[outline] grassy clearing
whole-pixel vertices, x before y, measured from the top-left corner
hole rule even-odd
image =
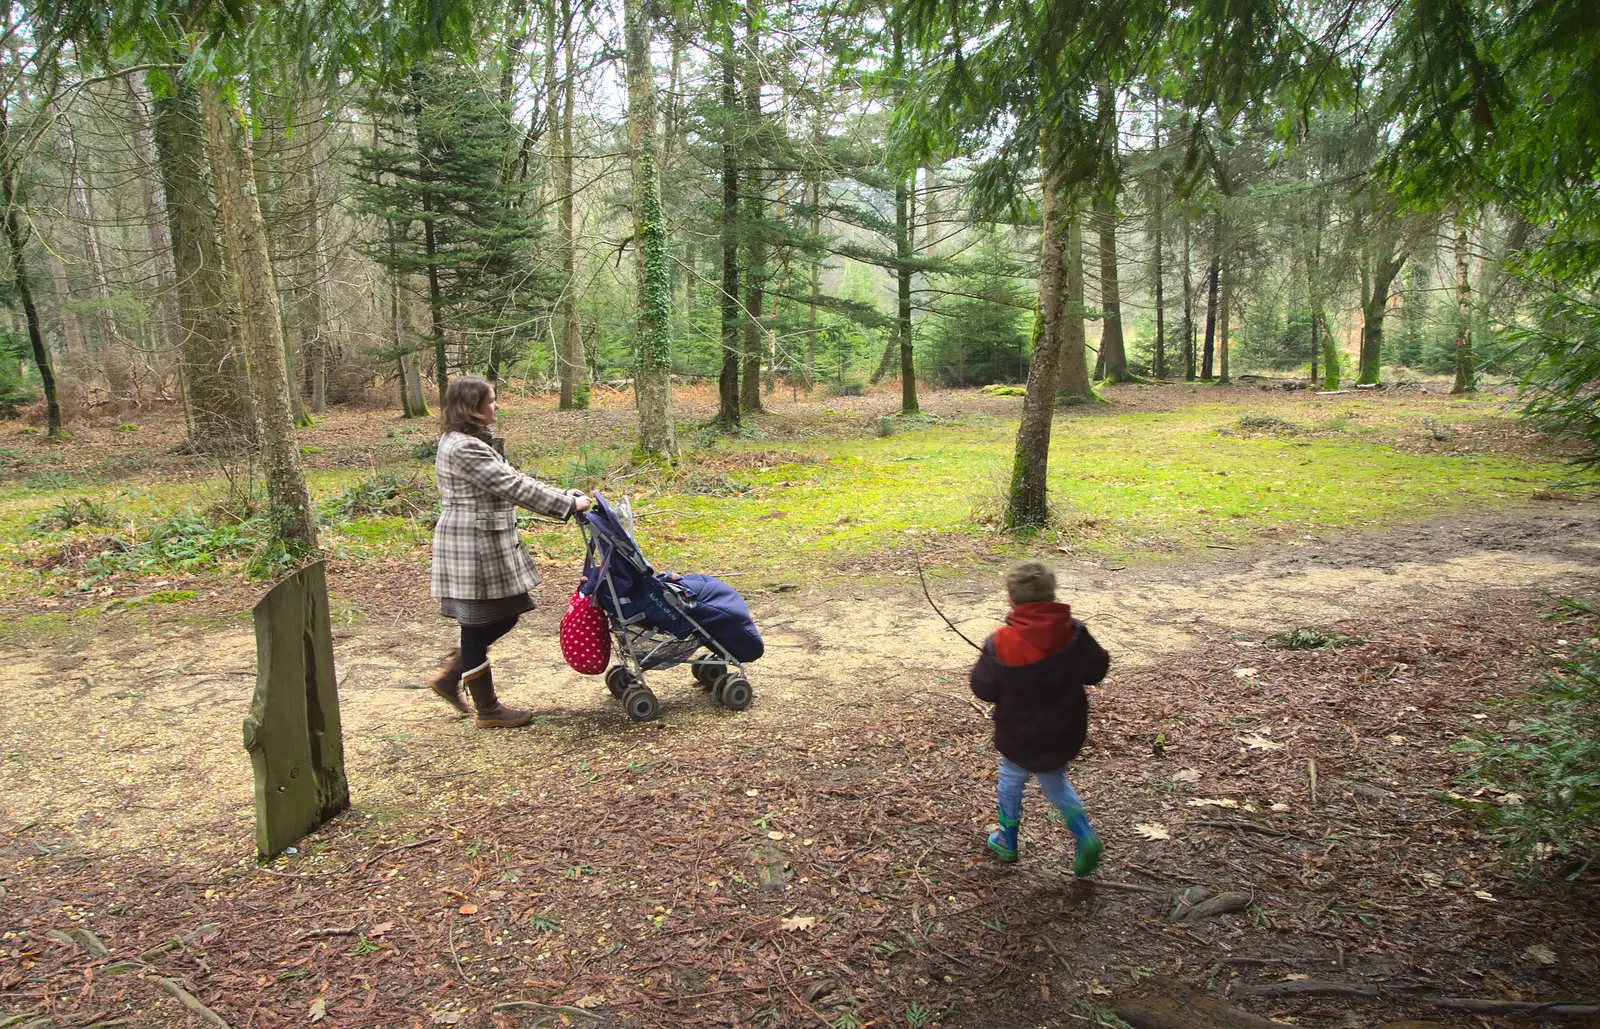
[[[1120,558],[1186,550],[1272,532],[1374,527],[1476,506],[1513,503],[1566,481],[1570,470],[1558,462],[1485,454],[1438,456],[1405,450],[1424,432],[1420,418],[1441,419],[1438,411],[1332,412],[1324,424],[1301,428],[1287,436],[1238,433],[1238,408],[1207,405],[1160,413],[1057,418],[1052,449],[1050,483],[1057,514],[1042,543]],[[1015,424],[970,422],[914,427],[886,438],[791,442],[786,449],[799,458],[732,474],[733,495],[691,495],[669,491],[644,498],[641,540],[659,564],[737,570],[759,567],[776,578],[818,570],[833,562],[910,546],[918,535],[987,536],[996,549],[1011,545],[994,527],[1003,503]],[[1483,404],[1449,416],[1464,427],[1484,419]],[[763,453],[760,444],[731,444],[726,453]],[[559,550],[560,540],[546,532],[543,545]]]
[[[691,445],[678,469],[632,468],[626,461],[627,439],[602,437],[560,452],[519,418],[526,444],[512,451],[526,469],[553,482],[632,496],[645,551],[662,567],[760,575],[761,582],[794,580],[939,539],[971,553],[1043,548],[1126,560],[1280,533],[1376,527],[1471,507],[1509,504],[1569,483],[1568,465],[1502,444],[1519,430],[1490,401],[1386,398],[1380,403],[1288,403],[1271,397],[1244,403],[1183,403],[1166,410],[1093,409],[1057,417],[1049,476],[1056,516],[1038,538],[1018,540],[996,530],[1014,445],[1015,423],[982,411],[898,420],[887,438],[861,431],[867,419],[827,407],[774,441],[759,426],[734,439],[688,430]],[[83,592],[111,578],[136,579],[176,572],[239,572],[247,564],[260,531],[224,477],[203,480],[39,489],[14,478],[0,493],[0,584],[28,596]],[[374,448],[382,464],[310,471],[309,482],[324,520],[323,545],[343,561],[427,560],[433,504],[429,462],[409,453],[423,439],[422,426],[387,427],[373,422]],[[570,527],[529,519],[524,524],[536,557],[556,563],[576,563],[581,543]],[[95,547],[115,538],[118,552],[101,556]],[[71,475],[87,475],[93,466],[81,460]]]

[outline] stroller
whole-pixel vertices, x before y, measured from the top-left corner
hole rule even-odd
[[[747,708],[754,698],[743,664],[760,658],[765,647],[742,597],[726,583],[709,576],[655,572],[633,539],[633,515],[626,497],[613,508],[597,493],[592,508],[577,517],[585,545],[584,578],[579,594],[596,598],[608,621],[615,644],[616,664],[605,672],[605,684],[633,720],[643,722],[657,717],[659,701],[645,682],[644,673],[690,662],[695,681],[723,706],[735,712]]]

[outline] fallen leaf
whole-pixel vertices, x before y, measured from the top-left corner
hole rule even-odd
[[[475,904],[469,903],[461,905],[458,909],[458,913],[465,916],[475,915],[479,909]]]
[[[1406,742],[1405,738],[1399,734],[1392,734],[1385,738],[1390,744],[1397,746],[1403,746]]]
[[[1285,812],[1290,810],[1290,804],[1279,802],[1271,805],[1270,810],[1274,812]]]
[[[780,924],[781,929],[787,931],[797,931],[811,928],[816,923],[817,918],[813,916],[796,916],[783,918]]]
[[[1172,781],[1177,782],[1195,782],[1199,780],[1200,774],[1196,769],[1190,768],[1184,768],[1177,771],[1172,777]]]
[[[744,790],[745,796],[750,797],[754,797],[758,795],[758,790],[752,788]]]
[[[1170,833],[1165,826],[1159,823],[1138,823],[1133,827],[1141,836],[1149,840],[1167,840],[1171,838]]]
[[[574,1002],[574,1006],[581,1009],[588,1010],[602,1006],[606,1002],[603,997],[595,995],[585,995]]]
[[[1255,668],[1239,668],[1234,671],[1235,676],[1240,679],[1255,678],[1259,671]]]
[[[1491,902],[1495,901],[1496,899],[1489,891],[1483,890],[1474,890],[1473,895],[1479,899]]]
[[[1283,981],[1296,981],[1307,980],[1309,979],[1309,975],[1301,973],[1293,973],[1285,976]]]
[[[319,998],[310,1003],[308,1014],[310,1023],[315,1023],[319,1022],[326,1017],[326,1000],[323,998]]]
[[[1518,806],[1524,803],[1524,797],[1518,793],[1514,792],[1509,792],[1499,798],[1498,803],[1504,806]]]
[[[780,831],[774,830],[767,833],[767,838],[774,840],[783,840],[785,834]]]
[[[457,1025],[462,1019],[464,1013],[457,1011],[441,1011],[434,1014],[432,1021],[435,1024],[446,1025]]]
[[[1186,806],[1197,807],[1217,807],[1231,809],[1239,807],[1238,801],[1230,798],[1217,799],[1197,798],[1186,801]]]
[[[1239,741],[1245,745],[1247,749],[1267,751],[1282,749],[1284,745],[1270,740],[1260,735],[1254,735],[1245,737],[1239,737]]]
[[[1551,949],[1543,945],[1536,944],[1527,948],[1522,955],[1524,959],[1543,965],[1554,965],[1557,961],[1557,956]]]
[[[368,936],[374,938],[379,937],[394,929],[395,925],[391,922],[385,922],[371,928],[367,933]]]

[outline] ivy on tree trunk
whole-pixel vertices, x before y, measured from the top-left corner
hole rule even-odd
[[[624,0],[624,22],[627,60],[628,120],[634,201],[638,286],[636,347],[637,391],[640,422],[639,449],[645,455],[675,461],[678,455],[671,405],[670,285],[668,239],[655,162],[656,91],[649,53],[651,30],[644,0]]]

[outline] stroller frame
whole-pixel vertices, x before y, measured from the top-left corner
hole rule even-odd
[[[611,561],[627,560],[638,575],[654,579],[655,572],[634,539],[634,519],[629,500],[622,496],[611,507],[627,532],[632,553],[625,553],[615,540],[603,551],[602,537],[610,538],[583,519],[577,521],[585,546],[585,565],[600,568],[596,590],[606,590],[611,603],[606,617],[617,651],[617,663],[605,672],[605,682],[613,697],[621,701],[630,719],[647,722],[658,716],[659,702],[645,680],[645,672],[670,668],[690,661],[695,681],[723,706],[738,711],[748,706],[754,696],[742,663],[717,641],[691,613],[685,599],[686,591],[670,582],[658,583],[670,607],[694,628],[694,635],[680,637],[650,625],[643,610],[625,617],[626,604],[612,577]],[[710,653],[690,660],[702,647]]]

